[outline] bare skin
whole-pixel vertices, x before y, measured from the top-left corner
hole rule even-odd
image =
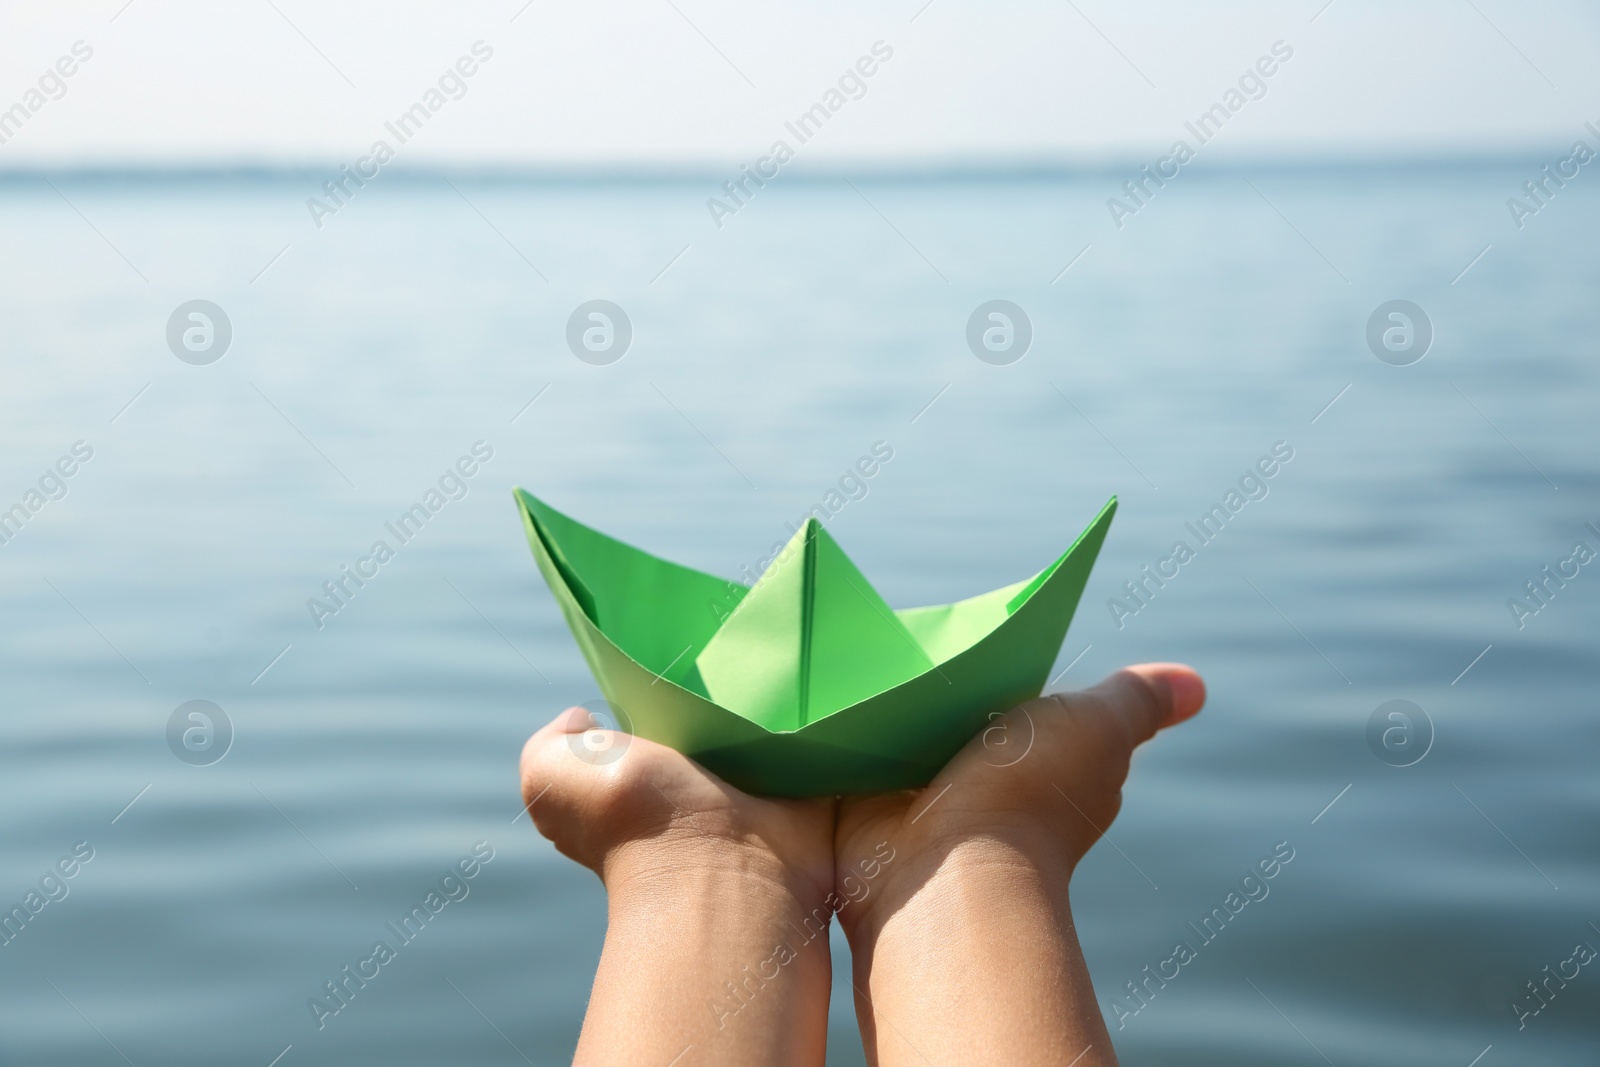
[[[536,827],[564,854],[598,873],[608,892],[608,930],[574,1061],[576,1065],[763,1064],[822,1067],[832,969],[826,931],[832,913],[834,800],[776,800],[745,795],[674,750],[637,737],[621,739],[628,750],[612,763],[595,764],[573,753],[590,721],[587,711],[575,707],[539,731],[524,747],[521,766],[523,794]],[[793,958],[781,963],[774,953],[779,943],[789,945]]]
[[[924,789],[883,795],[799,801],[757,798],[734,789],[674,750],[634,737],[622,758],[600,765],[574,755],[574,735],[590,727],[587,712],[574,708],[534,735],[522,753],[523,792],[537,828],[565,854],[597,872],[609,893],[609,927],[575,1063],[779,1064],[818,1067],[824,1062],[831,968],[824,926],[835,910],[851,945],[858,1016],[869,1061],[877,1067],[938,1064],[1049,1064],[1103,1067],[1116,1062],[1073,928],[1067,889],[1075,865],[1116,817],[1132,751],[1162,728],[1192,717],[1204,702],[1204,683],[1181,664],[1150,664],[1121,670],[1087,692],[1042,698],[1010,711],[968,746]]]
[[[1070,913],[1068,887],[1073,869],[1116,817],[1133,750],[1161,729],[1193,716],[1204,702],[1204,685],[1191,669],[1176,664],[1149,664],[1118,671],[1089,691],[1042,698],[1014,709],[960,752],[924,790],[842,800],[835,841],[837,872],[851,872],[880,839],[893,842],[898,854],[860,905],[843,909],[838,917],[851,945],[858,1016],[869,1061],[877,1067],[926,1067],[931,1064],[1046,1064],[1106,1067],[1117,1061],[1091,986]]]

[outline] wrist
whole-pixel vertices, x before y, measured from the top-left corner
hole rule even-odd
[[[610,851],[599,871],[613,912],[642,908],[657,909],[667,900],[678,906],[725,900],[736,894],[743,902],[777,914],[822,907],[828,889],[811,876],[760,845],[720,839],[705,839],[693,842],[653,839],[629,842]]]
[[[858,903],[840,909],[839,921],[855,952],[869,950],[897,914],[917,924],[924,914],[955,913],[954,906],[994,907],[997,901],[1014,900],[1021,889],[1029,889],[1036,900],[1066,914],[1068,910],[1068,890],[1073,864],[1057,842],[1031,828],[1007,828],[957,833],[941,832],[924,841],[907,843],[871,892]]]
[[[724,841],[680,840],[654,845],[638,842],[612,849],[600,867],[608,898],[607,933],[575,1064],[674,1063],[691,1044],[699,1063],[822,1064],[831,964],[825,895],[767,851]],[[642,1030],[641,1019],[657,1020]]]
[[[1115,1064],[1115,1060],[1077,940],[1068,897],[1072,855],[1059,843],[992,832],[946,838],[924,853],[908,842],[902,850],[906,862],[872,902],[847,923],[859,1012],[864,1005],[874,1019],[894,1020],[894,1026],[876,1030],[869,1040],[876,1062],[892,1067],[929,1063],[925,1049],[936,1047],[949,1062]]]

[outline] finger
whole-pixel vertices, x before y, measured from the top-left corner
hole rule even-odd
[[[555,733],[562,734],[582,733],[600,724],[591,712],[583,706],[573,706],[561,712],[545,729],[553,728]]]
[[[581,733],[593,727],[593,717],[587,709],[579,706],[566,709],[533,734],[524,745],[519,762],[525,797],[549,784],[554,768],[560,767],[559,761],[548,759],[549,750],[553,744],[565,745],[567,735]]]
[[[1148,740],[1160,729],[1177,724],[1197,714],[1206,700],[1205,683],[1191,667],[1175,663],[1150,663],[1123,668],[1109,676],[1088,692],[1104,701],[1129,727],[1137,744]]]
[[[530,737],[524,748],[524,759],[533,751],[552,739],[575,733],[581,733],[597,725],[591,713],[580,705],[566,709],[558,714]]]

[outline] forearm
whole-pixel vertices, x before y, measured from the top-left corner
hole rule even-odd
[[[993,839],[970,840],[921,856],[921,870],[901,870],[899,881],[860,924],[850,930],[859,1016],[869,1058],[878,1067],[925,1067],[929,1064],[1048,1064],[1105,1067],[1116,1062],[1073,926],[1066,892],[1071,870],[1029,860],[1039,850],[1023,850]]]
[[[609,910],[607,934],[575,1060],[578,1065],[673,1064],[690,1048],[683,1064],[766,1064],[822,1067],[831,972],[827,935],[830,913],[819,894],[759,860],[724,852],[686,864],[680,854],[659,864],[633,861],[626,870],[607,871]]]

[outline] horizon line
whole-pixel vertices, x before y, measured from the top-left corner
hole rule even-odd
[[[782,174],[794,183],[822,183],[853,179],[902,181],[1041,180],[1127,175],[1150,161],[1122,155],[1111,157],[1078,158],[1043,156],[1000,162],[947,158],[826,162]],[[445,162],[386,165],[381,173],[405,180],[468,180],[563,184],[583,181],[620,184],[719,182],[737,174],[737,165],[707,161],[668,163],[658,161],[548,162]],[[0,166],[0,183],[58,178],[144,182],[207,180],[284,180],[338,176],[338,162],[242,160],[234,162],[149,163],[145,162],[91,162]],[[1528,163],[1528,152],[1509,149],[1482,152],[1392,153],[1353,154],[1346,152],[1276,154],[1205,160],[1204,171],[1229,172],[1253,170],[1358,172],[1362,171],[1478,169]]]

